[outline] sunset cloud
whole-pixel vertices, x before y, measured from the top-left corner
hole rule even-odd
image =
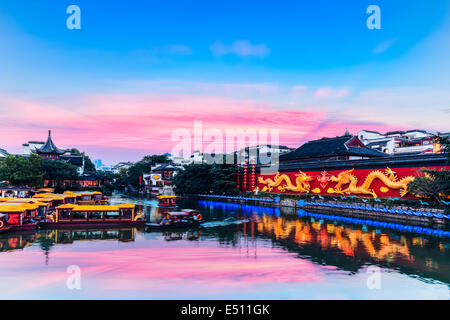
[[[338,113],[314,106],[287,105],[249,100],[212,96],[124,94],[91,94],[77,96],[46,99],[23,99],[7,97],[0,97],[0,109],[8,112],[2,112],[0,132],[0,145],[10,151],[20,152],[21,144],[31,140],[44,140],[48,129],[52,129],[54,141],[61,148],[77,147],[87,151],[95,158],[107,157],[110,161],[129,160],[136,160],[146,154],[170,152],[177,142],[171,140],[172,133],[179,128],[193,132],[194,121],[202,121],[204,130],[218,129],[225,135],[226,129],[278,129],[280,133],[280,144],[295,147],[310,139],[340,135],[347,129],[355,133],[361,129],[386,130],[397,128],[374,121],[365,121],[350,117],[346,120],[345,111]],[[256,89],[250,85],[249,90]]]

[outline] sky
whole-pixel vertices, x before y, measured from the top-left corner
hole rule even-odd
[[[201,121],[204,130],[215,129],[225,137],[227,129],[279,129],[279,144],[297,148],[307,140],[341,135],[347,129],[354,134],[363,129],[380,131],[418,129],[450,132],[450,2],[446,0],[411,0],[383,1],[379,0],[215,1],[176,1],[2,0],[0,4],[0,147],[12,153],[21,153],[22,144],[30,140],[45,140],[50,128],[55,145],[61,148],[75,147],[108,164],[124,161],[137,161],[145,155],[172,152],[177,143],[172,136],[180,129],[193,133],[194,121]],[[70,5],[78,5],[81,13],[81,29],[68,30],[66,22],[70,15],[66,11]],[[381,29],[369,29],[367,8],[372,4],[380,7]],[[203,137],[203,147],[212,140]]]

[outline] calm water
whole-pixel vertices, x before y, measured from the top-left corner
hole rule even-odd
[[[375,227],[341,220],[287,210],[286,212],[268,208],[201,201],[184,201],[179,206],[186,208],[199,208],[207,222],[205,227],[196,230],[177,232],[146,232],[133,228],[110,230],[49,230],[29,233],[0,235],[0,299],[190,299],[364,299],[450,299],[450,239],[398,230],[379,226]],[[146,213],[149,220],[158,220],[159,212],[155,201],[112,197],[114,202],[130,202],[138,204]],[[67,268],[72,265],[79,266],[81,273],[81,290],[69,290],[66,284],[68,277]]]

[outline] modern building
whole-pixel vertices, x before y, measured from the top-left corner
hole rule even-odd
[[[403,154],[420,154],[435,153],[439,152],[436,145],[433,145],[435,134],[424,130],[416,130],[400,131],[393,131],[383,134],[376,131],[366,130],[362,130],[358,133],[358,137],[367,147],[390,155]]]
[[[132,162],[119,162],[119,163],[111,167],[111,171],[116,174],[120,173],[120,172],[122,169],[127,170],[132,166],[135,164]]]
[[[95,159],[93,162],[97,171],[98,170],[103,166],[103,163],[101,159]]]

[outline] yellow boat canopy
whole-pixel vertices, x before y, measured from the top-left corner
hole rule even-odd
[[[64,209],[72,209],[72,211],[119,211],[119,209],[135,208],[134,207],[136,206],[131,204],[111,205],[81,205],[69,204],[65,204],[60,206],[56,207],[57,210]]]
[[[161,195],[156,197],[159,199],[165,199],[172,198],[176,198],[176,196],[172,195]]]
[[[19,213],[23,212],[27,209],[24,204],[13,204],[15,203],[7,204],[2,204],[4,203],[0,204],[0,214],[1,212],[8,213]]]

